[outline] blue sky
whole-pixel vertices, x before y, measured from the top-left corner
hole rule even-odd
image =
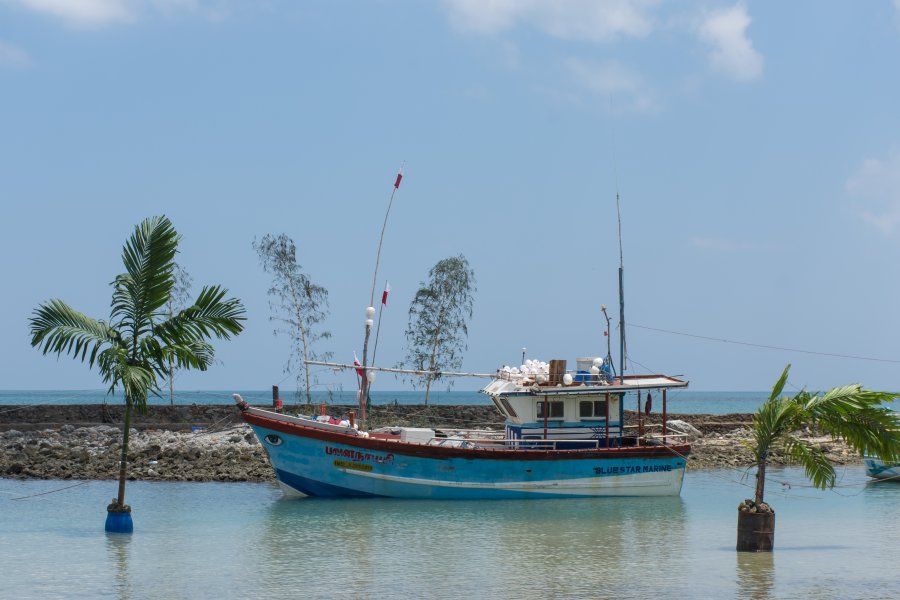
[[[109,316],[110,282],[121,270],[120,249],[136,223],[150,215],[167,214],[183,236],[179,260],[199,283],[222,283],[245,302],[249,317],[245,334],[218,345],[219,364],[207,373],[184,373],[176,383],[183,389],[262,389],[283,381],[288,341],[272,335],[264,274],[250,245],[256,236],[284,232],[296,240],[303,269],[330,291],[329,342],[321,347],[348,361],[360,350],[378,237],[397,168],[406,164],[386,233],[378,286],[387,278],[393,289],[382,326],[377,362],[391,366],[403,357],[407,305],[433,263],[462,252],[475,270],[478,286],[464,369],[486,372],[528,356],[545,360],[605,354],[601,302],[618,318],[615,192],[622,200],[629,350],[634,372],[682,373],[698,391],[768,389],[789,361],[792,386],[818,389],[856,381],[876,389],[900,389],[898,248],[900,244],[900,2],[670,2],[647,0],[487,0],[322,2],[215,0],[0,0],[0,246],[4,291],[0,305],[0,389],[88,389],[101,387],[98,375],[68,358],[45,357],[30,347],[26,321],[36,305],[56,296],[98,319]],[[876,359],[862,360],[726,343],[646,329],[639,326],[774,347]],[[353,389],[353,377],[325,375],[321,383]],[[382,375],[376,386],[399,390],[405,385]],[[480,382],[467,379],[457,389],[475,389]]]

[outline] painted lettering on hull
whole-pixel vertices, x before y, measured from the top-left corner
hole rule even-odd
[[[672,465],[627,465],[623,466],[606,466],[596,467],[593,469],[595,474],[601,476],[607,476],[624,475],[645,473],[668,472],[672,471]]]
[[[379,464],[394,464],[394,457],[393,453],[386,454],[376,454],[358,451],[350,449],[345,449],[326,446],[325,451],[326,455],[332,455],[337,456],[361,463],[365,462]]]

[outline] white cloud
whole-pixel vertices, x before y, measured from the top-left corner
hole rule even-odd
[[[572,58],[566,61],[565,65],[568,72],[577,82],[591,91],[603,97],[605,101],[611,101],[613,105],[612,109],[645,112],[655,110],[657,106],[653,92],[638,73],[615,61],[608,61],[597,63]]]
[[[17,46],[0,41],[0,68],[7,67],[16,68],[28,66],[31,62],[30,58],[26,52]]]
[[[199,0],[0,0],[42,14],[59,19],[72,26],[92,28],[135,21],[145,13],[154,12],[169,16],[179,13],[187,12],[200,13],[212,19],[221,18],[222,10],[215,8],[205,8]]]
[[[900,225],[900,152],[893,150],[885,160],[865,159],[855,175],[846,182],[846,191],[859,200],[859,217],[886,235],[892,235]]]
[[[729,8],[713,11],[704,15],[698,27],[698,33],[701,39],[711,46],[710,61],[714,68],[728,76],[740,81],[751,81],[757,79],[762,75],[764,60],[762,56],[754,47],[745,31],[752,21],[743,5],[739,4]]]
[[[81,26],[100,26],[112,23],[132,21],[135,17],[134,8],[135,3],[124,0],[12,0],[12,4],[18,4],[25,8],[60,19],[72,25]]]
[[[641,37],[648,35],[654,29],[649,12],[660,2],[656,0],[444,0],[455,24],[460,28],[481,33],[495,33],[522,25],[533,27],[558,38],[597,41],[607,41],[619,35]]]

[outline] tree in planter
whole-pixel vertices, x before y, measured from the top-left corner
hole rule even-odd
[[[781,395],[791,366],[787,365],[768,398],[754,416],[751,429],[753,442],[747,443],[754,455],[757,468],[754,500],[746,500],[739,505],[737,551],[771,551],[774,537],[774,511],[764,500],[766,468],[773,450],[781,452],[788,461],[802,466],[808,479],[820,490],[835,486],[836,474],[833,467],[821,449],[800,439],[796,433],[806,427],[814,428],[835,439],[839,438],[859,452],[877,454],[889,463],[900,459],[900,416],[883,405],[898,398],[898,394],[865,390],[857,384],[834,388],[824,394],[812,393],[802,390],[792,397]]]
[[[271,296],[270,307],[275,314],[269,318],[280,325],[274,332],[288,335],[291,340],[291,353],[283,371],[296,374],[297,394],[306,396],[307,405],[311,403],[311,389],[309,360],[330,360],[331,352],[317,354],[313,349],[313,345],[320,340],[329,339],[332,335],[327,331],[317,331],[317,326],[326,318],[328,309],[328,291],[324,287],[314,284],[303,271],[296,258],[296,247],[292,239],[285,234],[277,235],[267,234],[259,241],[254,240],[253,247],[257,253],[264,271],[273,275],[273,283],[267,293]]]
[[[243,330],[244,308],[237,298],[224,299],[227,291],[218,286],[204,287],[193,304],[173,315],[169,313],[167,306],[175,282],[174,259],[180,237],[167,217],[152,217],[139,224],[123,248],[122,259],[126,272],[117,276],[112,283],[113,292],[109,322],[91,318],[72,308],[60,299],[53,299],[36,308],[30,320],[31,345],[42,349],[43,353],[67,354],[98,369],[111,394],[121,386],[125,401],[125,414],[117,496],[107,508],[106,531],[132,532],[131,508],[125,504],[126,467],[132,412],[135,407],[146,414],[148,394],[159,395],[159,381],[166,377],[170,357],[176,368],[206,370],[213,360],[215,350],[207,340],[213,337],[227,339]]]
[[[422,283],[410,305],[408,326],[405,334],[407,341],[406,367],[427,372],[413,380],[425,386],[425,404],[427,404],[432,381],[441,379],[440,371],[459,369],[462,365],[463,353],[466,348],[467,324],[473,313],[474,296],[476,285],[474,272],[463,255],[442,259],[430,269],[428,283]]]

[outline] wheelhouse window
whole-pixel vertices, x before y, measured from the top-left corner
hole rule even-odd
[[[605,419],[607,415],[607,400],[581,400],[579,403],[579,419]]]
[[[541,401],[537,401],[537,419],[545,419],[545,411],[547,410],[546,406],[549,405],[549,415],[546,415],[546,418],[551,419],[564,419],[564,401],[551,401],[547,402]]]

